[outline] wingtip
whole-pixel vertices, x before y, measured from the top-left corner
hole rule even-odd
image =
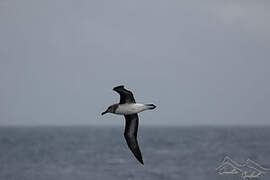
[[[113,90],[115,90],[119,88],[124,88],[124,85],[120,85],[113,88]]]
[[[135,156],[139,162],[143,165],[144,165],[143,159],[142,156]]]

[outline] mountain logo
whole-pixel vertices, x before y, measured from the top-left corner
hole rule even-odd
[[[229,174],[232,175],[239,175],[241,179],[246,180],[248,180],[258,178],[263,176],[267,173],[270,172],[270,169],[262,167],[262,166],[255,162],[249,159],[247,159],[245,163],[241,164],[236,162],[233,160],[228,156],[226,156],[219,166],[216,169],[218,174],[221,175]]]

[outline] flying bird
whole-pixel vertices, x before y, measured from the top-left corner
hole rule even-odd
[[[123,85],[115,87],[114,86],[113,90],[120,94],[120,101],[118,104],[114,104],[108,107],[106,111],[101,113],[103,115],[107,113],[111,113],[125,116],[125,129],[124,136],[128,145],[128,146],[134,155],[140,163],[144,164],[140,149],[137,140],[137,134],[139,122],[138,113],[147,110],[154,109],[157,107],[153,104],[137,104],[135,100],[132,92],[126,89],[125,89]]]

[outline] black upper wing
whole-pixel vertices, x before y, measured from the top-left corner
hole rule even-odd
[[[125,89],[124,86],[118,86],[114,88],[113,89],[113,90],[120,94],[120,103],[118,104],[132,103],[136,103],[133,95],[132,92]]]
[[[144,164],[143,161],[142,157],[137,140],[137,133],[138,129],[139,119],[137,114],[133,114],[131,115],[125,115],[126,122],[124,135],[127,143],[130,149],[140,163]]]

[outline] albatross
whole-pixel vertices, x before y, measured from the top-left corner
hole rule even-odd
[[[125,127],[124,136],[128,145],[128,146],[138,161],[142,164],[144,164],[140,149],[138,144],[137,137],[137,133],[138,129],[139,121],[138,113],[147,110],[151,110],[156,108],[157,107],[153,104],[142,104],[136,103],[135,99],[132,92],[126,89],[125,89],[123,85],[115,87],[114,86],[113,90],[120,94],[120,101],[118,104],[114,104],[108,107],[106,111],[102,112],[102,116],[103,115],[107,113],[111,113],[119,115],[124,115],[125,119]]]

